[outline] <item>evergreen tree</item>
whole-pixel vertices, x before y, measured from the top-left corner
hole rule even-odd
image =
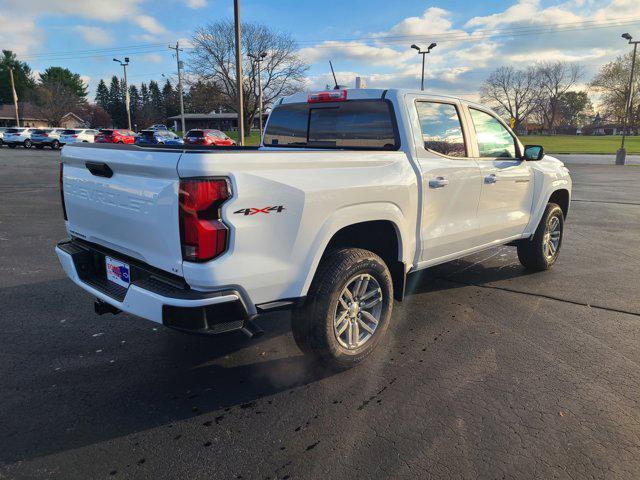
[[[131,116],[132,128],[135,128],[134,124],[140,127],[138,118],[140,109],[140,95],[136,86],[137,85],[129,85],[130,108]]]
[[[124,106],[124,99],[122,95],[122,91],[118,77],[114,75],[111,80],[109,91],[109,102],[107,111],[112,119],[115,127],[120,128],[125,127],[127,123],[125,107]]]
[[[39,83],[44,86],[58,84],[72,91],[74,95],[83,100],[85,100],[88,93],[88,88],[81,78],[80,74],[71,72],[69,69],[60,67],[49,67],[39,75],[40,78]]]
[[[102,108],[103,110],[108,111],[109,109],[109,90],[106,84],[102,78],[97,87],[95,100],[96,104]]]
[[[179,104],[179,94],[176,88],[175,90],[172,85],[168,79],[162,89],[162,94],[164,102],[165,113],[167,118],[178,115],[180,113]]]
[[[158,123],[166,121],[166,113],[165,113],[163,97],[160,91],[159,86],[157,82],[152,79],[149,83],[149,87],[150,101],[152,110],[152,114],[154,123]]]
[[[9,67],[13,67],[13,73],[15,88],[19,101],[25,101],[30,93],[35,87],[35,82],[33,78],[31,69],[27,63],[19,61],[14,53],[9,50],[2,50],[2,54],[0,57],[0,104],[13,104],[13,97],[10,80]]]

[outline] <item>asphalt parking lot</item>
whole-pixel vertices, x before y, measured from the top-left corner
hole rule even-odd
[[[553,271],[530,275],[521,268],[513,248],[503,247],[426,271],[412,278],[409,297],[396,307],[394,321],[385,343],[365,364],[347,372],[330,375],[304,360],[290,335],[288,313],[273,314],[260,320],[266,336],[250,341],[241,334],[212,338],[188,336],[124,314],[98,317],[93,312],[92,298],[66,280],[52,248],[65,235],[58,194],[57,152],[2,148],[0,158],[0,478],[221,478],[443,478],[597,478],[640,479],[640,294],[640,166],[571,165],[575,192],[562,253]]]

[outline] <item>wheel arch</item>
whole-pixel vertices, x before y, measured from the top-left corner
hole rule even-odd
[[[402,300],[404,295],[406,276],[406,263],[402,256],[404,252],[402,230],[395,221],[388,219],[372,219],[346,224],[335,230],[331,236],[325,242],[305,289],[309,286],[315,275],[320,262],[332,251],[342,248],[360,248],[371,251],[381,257],[388,267],[392,277],[394,292],[394,297],[398,300]]]
[[[570,206],[570,194],[568,190],[564,188],[560,188],[552,192],[549,197],[547,203],[554,203],[558,204],[561,208],[563,212],[564,218],[566,219],[568,215]]]

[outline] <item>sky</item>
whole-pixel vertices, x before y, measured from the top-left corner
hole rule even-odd
[[[369,87],[391,88],[398,87],[419,88],[421,59],[409,45],[416,43],[424,47],[433,42],[439,43],[427,59],[427,90],[476,99],[479,86],[491,71],[503,64],[523,68],[538,61],[563,60],[580,63],[586,68],[583,83],[587,83],[601,65],[628,51],[629,47],[619,36],[627,31],[640,40],[640,0],[573,0],[562,2],[534,0],[504,1],[452,0],[448,1],[386,0],[325,0],[321,3],[286,0],[255,1],[241,0],[242,21],[265,23],[276,31],[288,33],[298,42],[299,53],[310,65],[308,84],[310,89],[320,89],[331,82],[328,61],[332,59],[340,84],[352,86],[356,76],[364,77]],[[168,44],[178,41],[185,46],[184,59],[188,65],[189,39],[195,27],[233,16],[233,0],[0,0],[0,48],[13,50],[37,72],[53,65],[65,67],[82,75],[93,94],[98,81],[122,72],[112,58],[129,56],[128,78],[131,83],[174,77],[177,65]]]

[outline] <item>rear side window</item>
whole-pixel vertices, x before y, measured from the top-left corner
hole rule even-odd
[[[515,139],[503,125],[494,117],[484,112],[470,108],[471,115],[476,132],[480,156],[486,158],[516,158],[516,154]]]
[[[62,131],[62,134],[67,135],[72,135],[77,133],[77,131],[75,130],[69,129]]]
[[[49,131],[51,130],[41,129],[37,129],[32,132],[35,134],[43,134],[51,132]]]
[[[265,133],[264,144],[269,146],[286,147],[363,149],[385,149],[394,150],[400,147],[391,103],[383,100],[356,100],[358,101],[336,102],[324,104],[291,104],[278,106],[271,114]]]
[[[420,123],[424,148],[440,154],[452,157],[467,157],[467,151],[465,143],[460,119],[458,111],[455,105],[451,104],[422,101],[418,101],[416,105],[418,116]]]
[[[10,128],[6,130],[6,133],[20,133],[25,129],[23,129]]]

